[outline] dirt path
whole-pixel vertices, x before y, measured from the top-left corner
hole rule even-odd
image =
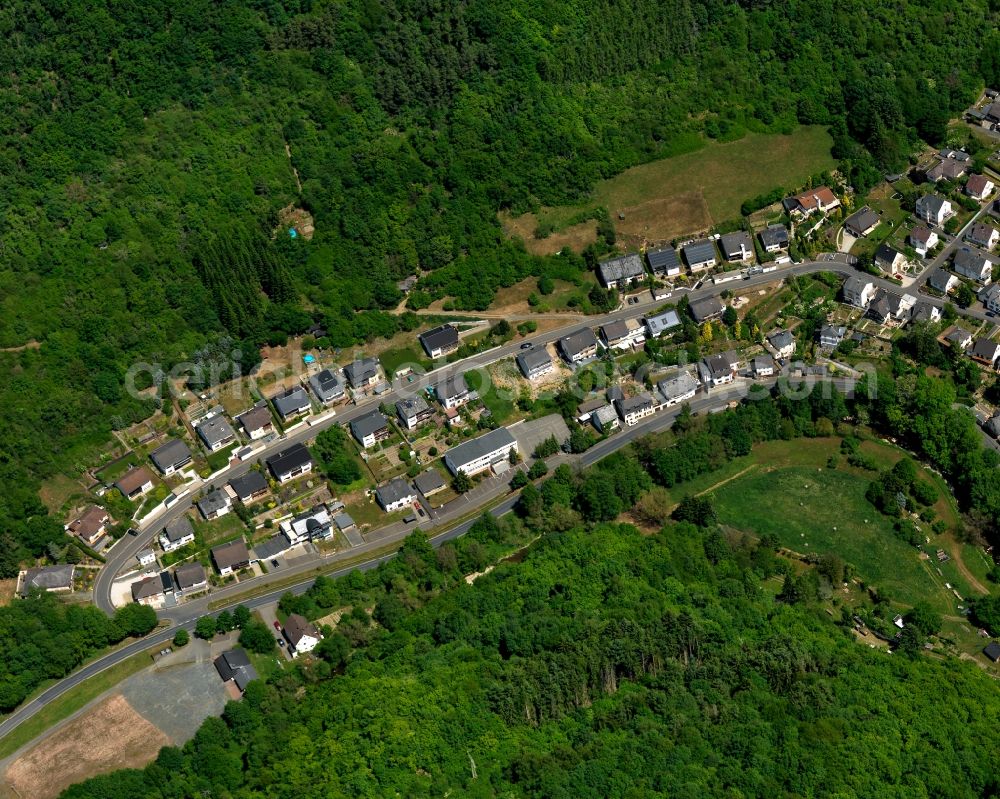
[[[302,190],[302,186],[299,175],[292,160],[292,155],[290,147],[286,140],[284,144],[286,154],[296,182],[299,194],[301,197]]]
[[[757,468],[758,464],[754,463],[737,473],[697,493],[695,496],[702,496],[711,492],[722,486],[743,476],[749,472]]]
[[[951,541],[950,552],[953,562],[960,573],[972,589],[983,595],[988,595],[990,592],[970,571],[964,562],[962,556],[960,543],[956,541]]]
[[[31,340],[21,345],[10,347],[0,348],[0,352],[7,352],[11,353],[24,351],[30,349],[40,349],[41,343],[35,340]]]

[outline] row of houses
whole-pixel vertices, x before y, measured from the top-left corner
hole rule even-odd
[[[918,301],[915,295],[904,292],[898,292],[875,286],[874,282],[862,276],[851,276],[845,282],[842,289],[844,302],[864,310],[867,317],[881,324],[904,324],[909,320],[933,322],[939,321],[941,317],[941,309],[931,303]]]

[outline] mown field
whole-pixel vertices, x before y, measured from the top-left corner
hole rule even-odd
[[[640,165],[596,184],[589,201],[580,205],[543,208],[537,213],[502,219],[508,234],[523,237],[532,252],[543,254],[558,252],[564,245],[580,247],[594,240],[595,222],[569,227],[569,223],[585,211],[602,206],[608,209],[621,242],[629,246],[638,246],[644,242],[662,241],[706,229],[718,222],[738,218],[743,201],[778,188],[795,189],[811,176],[835,167],[830,152],[832,141],[825,127],[801,126],[790,135],[749,133],[738,141],[708,144],[696,151]],[[539,222],[552,224],[556,232],[544,240],[536,240],[531,237]]]

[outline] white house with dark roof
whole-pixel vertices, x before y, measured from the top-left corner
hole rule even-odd
[[[282,631],[291,648],[291,653],[293,657],[312,651],[318,644],[322,637],[314,625],[298,614],[293,613],[288,615]]]
[[[153,475],[145,466],[138,466],[131,469],[116,481],[115,486],[127,500],[134,500],[140,497],[153,488]]]
[[[304,388],[300,385],[296,385],[271,397],[271,401],[276,411],[284,421],[309,411],[311,407],[309,398]]]
[[[418,394],[412,397],[402,398],[395,403],[396,414],[407,430],[413,430],[434,416],[435,411],[424,399],[422,395]]]
[[[992,278],[992,263],[982,251],[971,247],[963,246],[954,253],[953,268],[956,273],[984,285],[988,285]]]
[[[313,542],[327,540],[333,536],[333,520],[329,510],[325,504],[319,503],[308,510],[280,523],[280,529],[291,546],[309,541]]]
[[[1000,284],[992,284],[979,291],[978,297],[988,311],[996,314],[1000,312]]]
[[[434,468],[429,468],[418,474],[414,479],[414,483],[417,490],[425,497],[429,497],[447,488],[447,484],[439,471]]]
[[[553,361],[547,350],[543,347],[520,352],[515,359],[520,370],[527,379],[534,380],[553,372],[555,368]]]
[[[1000,231],[988,224],[982,222],[978,222],[972,226],[967,235],[967,240],[987,250],[992,249],[1000,240]]]
[[[960,281],[957,276],[942,268],[938,267],[933,270],[928,278],[928,285],[932,288],[944,294],[948,293],[957,287]]]
[[[795,339],[792,333],[787,330],[779,330],[770,334],[767,338],[767,340],[777,358],[788,358],[794,355],[796,347]]]
[[[846,327],[837,325],[826,324],[821,327],[819,334],[819,343],[822,348],[833,349],[837,347],[842,341],[846,334]]]
[[[351,363],[344,367],[344,373],[351,387],[357,390],[365,390],[377,384],[381,376],[380,362],[375,358],[362,358]]]
[[[159,471],[165,476],[171,475],[191,462],[192,454],[186,443],[178,439],[171,439],[156,449],[150,454],[150,458]]]
[[[410,506],[417,500],[417,492],[404,478],[398,477],[375,489],[376,500],[386,513],[392,513]]]
[[[645,270],[641,256],[637,254],[628,254],[601,262],[597,267],[597,274],[600,281],[605,288],[624,288],[641,279],[645,276]]]
[[[180,594],[189,594],[208,589],[207,576],[204,567],[199,562],[192,562],[178,566],[174,572],[174,581]]]
[[[508,459],[511,452],[518,452],[518,443],[506,428],[501,427],[458,445],[444,454],[444,463],[454,476],[461,472],[471,476],[490,468],[494,464]]]
[[[266,495],[268,491],[268,484],[266,478],[260,471],[250,470],[244,475],[230,480],[225,490],[232,495],[234,499],[238,499],[245,504],[249,503]]]
[[[724,354],[715,354],[703,358],[698,367],[702,382],[708,387],[715,387],[733,382],[735,375],[735,370],[730,359]]]
[[[747,262],[752,260],[755,254],[752,240],[746,231],[740,230],[731,233],[723,234],[719,239],[720,249],[728,262]]]
[[[444,324],[420,334],[418,337],[422,346],[429,357],[435,359],[443,357],[456,351],[459,346],[459,338],[457,328],[450,324]]]
[[[788,229],[782,224],[772,224],[759,232],[758,236],[762,246],[767,253],[774,253],[788,248],[790,239]]]
[[[850,276],[845,282],[843,286],[843,296],[846,303],[859,308],[866,308],[870,302],[875,290],[875,284],[870,280],[856,276]]]
[[[689,371],[682,371],[673,377],[659,382],[656,387],[663,398],[663,407],[670,407],[684,402],[694,397],[700,384]]]
[[[195,429],[199,437],[210,452],[217,452],[236,441],[236,433],[219,409],[218,413],[201,421],[196,425]]]
[[[918,225],[913,228],[909,235],[909,242],[916,252],[922,257],[926,257],[928,252],[938,244],[939,240],[937,233],[931,230],[926,225]]]
[[[384,415],[378,410],[374,410],[351,421],[350,430],[355,439],[366,449],[370,448],[376,444],[389,438],[391,434],[388,421]]]
[[[955,215],[950,201],[936,195],[928,194],[917,199],[915,206],[915,214],[921,220],[933,226],[940,226],[950,217]]]
[[[647,250],[646,257],[651,271],[655,274],[669,277],[679,275],[682,269],[680,261],[674,248],[669,246],[661,247]]]
[[[267,465],[279,483],[284,483],[310,472],[313,466],[313,461],[308,449],[300,443],[291,446],[266,460]]]
[[[881,221],[879,215],[868,206],[865,206],[852,214],[845,220],[844,225],[846,231],[857,238],[865,237],[875,230]]]
[[[231,510],[233,500],[229,493],[223,490],[215,489],[208,493],[207,495],[197,502],[197,506],[203,517],[207,520],[215,519],[225,515]]]
[[[757,355],[751,363],[751,370],[754,376],[758,378],[774,376],[775,370],[775,364],[770,355]]]
[[[188,516],[184,515],[165,526],[159,537],[159,542],[164,552],[171,552],[195,541],[195,532],[192,524]]]
[[[659,405],[652,395],[645,392],[633,397],[616,400],[614,404],[619,416],[627,426],[633,426],[642,420],[654,414],[659,409]]]
[[[992,368],[996,368],[997,362],[1000,357],[1000,345],[986,338],[979,338],[974,341],[972,347],[969,351],[970,357],[979,362]]]
[[[939,322],[942,317],[941,308],[928,302],[918,302],[914,307],[911,314],[911,319],[916,322],[931,323]]]
[[[714,242],[709,239],[700,239],[685,245],[682,250],[685,259],[691,272],[697,272],[712,268],[718,263],[718,255]]]
[[[450,376],[435,386],[435,396],[445,409],[452,409],[460,407],[473,400],[478,398],[478,393],[469,389],[468,385],[463,374],[459,373]]]
[[[27,596],[32,589],[54,593],[71,592],[73,588],[73,580],[75,572],[75,566],[71,564],[29,568],[18,573],[16,592],[22,598]]]
[[[328,405],[342,399],[346,396],[346,389],[345,382],[336,371],[326,368],[309,377],[309,385],[314,395],[322,405]]]
[[[972,336],[970,332],[961,327],[956,326],[946,334],[945,339],[950,345],[964,351],[972,345]]]
[[[907,262],[905,255],[890,245],[883,242],[877,249],[874,257],[875,263],[880,269],[891,274],[898,272],[904,268]]]
[[[258,440],[274,432],[273,420],[266,402],[261,401],[253,408],[237,417],[237,420],[243,428],[247,436],[252,440]]]
[[[626,350],[643,343],[645,339],[645,330],[642,324],[636,319],[630,319],[611,322],[601,327],[601,337],[608,349]]]
[[[983,201],[993,192],[995,185],[991,180],[982,175],[974,174],[969,177],[964,190],[966,194],[979,201]]]
[[[588,327],[584,327],[558,340],[557,346],[565,359],[572,364],[581,363],[596,356],[597,352],[598,342],[593,330]]]
[[[695,321],[700,324],[705,321],[721,317],[725,309],[725,307],[717,297],[713,296],[703,298],[689,302],[689,309]]]
[[[649,338],[657,338],[681,326],[680,319],[676,311],[671,309],[659,314],[647,317],[643,321]]]

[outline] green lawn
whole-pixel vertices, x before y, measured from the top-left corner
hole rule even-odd
[[[498,392],[492,385],[486,392],[482,391],[483,376],[476,370],[465,374],[466,381],[470,389],[480,392],[480,397],[483,403],[490,411],[494,420],[501,425],[508,423],[515,412],[514,399],[507,396],[510,392]]]
[[[133,451],[120,460],[98,471],[97,476],[102,483],[109,484],[121,477],[127,471],[131,468],[139,464],[143,459],[139,453]]]
[[[379,359],[386,374],[392,376],[402,365],[418,365],[426,371],[432,369],[432,363],[421,349],[415,346],[386,350],[379,355]]]
[[[126,678],[152,663],[149,652],[140,652],[102,672],[91,677],[45,706],[0,741],[0,759],[6,758],[54,725],[80,710],[87,704],[112,688]]]

